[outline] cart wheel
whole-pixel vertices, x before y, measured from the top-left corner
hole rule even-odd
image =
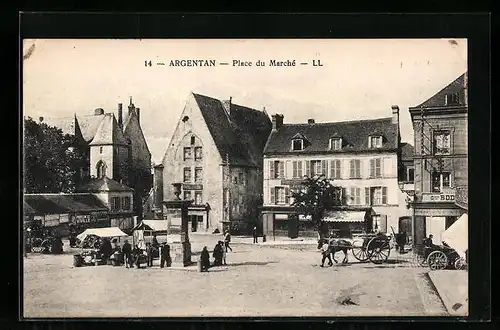
[[[380,264],[384,262],[388,259],[390,252],[390,245],[389,240],[379,237],[373,237],[369,242],[367,246],[368,253],[369,259],[372,263],[376,264]]]
[[[368,252],[366,246],[364,246],[364,240],[362,239],[355,239],[352,244],[352,252],[354,256],[357,260],[361,262],[365,262],[369,259]]]
[[[422,251],[417,253],[416,254],[416,260],[420,266],[425,267],[427,266],[427,260],[424,255],[424,252]]]
[[[461,257],[457,259],[456,259],[454,263],[454,265],[455,269],[460,270],[465,270],[467,267],[465,260]]]
[[[431,270],[440,270],[445,269],[448,263],[448,259],[445,253],[441,251],[435,251],[431,253],[430,253],[427,259],[427,263],[429,266]]]

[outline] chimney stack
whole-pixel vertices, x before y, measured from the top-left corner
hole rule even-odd
[[[132,101],[132,96],[130,96],[130,102],[128,108],[128,116],[130,116],[132,112],[135,107]]]
[[[397,105],[393,105],[391,106],[392,112],[392,124],[399,124],[399,106]]]
[[[118,103],[118,124],[120,128],[123,128],[123,105],[122,103]]]
[[[308,124],[311,125],[315,124],[315,119],[311,118],[309,119],[308,120]]]
[[[44,117],[40,116],[39,118],[39,122],[42,123],[44,119]]]
[[[283,122],[284,116],[281,114],[276,114],[271,116],[272,118],[272,130],[276,130],[280,128],[283,124]]]
[[[140,122],[140,108],[138,108],[140,107],[136,108],[137,117],[139,124]]]

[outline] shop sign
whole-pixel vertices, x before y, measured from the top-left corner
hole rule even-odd
[[[455,200],[455,194],[453,193],[422,193],[422,202],[452,202],[452,204]]]
[[[414,215],[417,216],[442,217],[447,216],[461,216],[463,213],[463,211],[459,209],[415,209],[414,211]]]
[[[80,215],[75,217],[76,223],[90,223],[90,216],[88,215]]]
[[[69,214],[60,214],[59,219],[60,223],[68,223],[70,221],[69,218]]]

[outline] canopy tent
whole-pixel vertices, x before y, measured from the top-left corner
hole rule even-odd
[[[465,253],[468,249],[468,215],[465,213],[458,219],[443,233],[441,237],[441,241],[445,242],[465,259]]]
[[[81,241],[83,241],[87,236],[94,235],[103,238],[108,237],[106,238],[117,237],[128,237],[128,235],[122,231],[121,230],[120,228],[116,227],[108,227],[104,228],[91,228],[87,229],[76,237]]]
[[[141,230],[146,231],[150,231],[156,233],[165,233],[165,235],[168,231],[168,226],[166,220],[143,220],[133,228],[132,231]]]

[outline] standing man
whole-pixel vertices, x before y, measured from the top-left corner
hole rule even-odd
[[[128,240],[125,240],[123,245],[122,248],[122,253],[124,257],[124,261],[126,268],[132,268],[133,266],[131,255],[132,249],[131,245],[128,242]]]
[[[329,261],[328,266],[332,266],[333,264],[330,254],[330,249],[329,244],[327,240],[323,240],[323,243],[321,247],[322,258],[321,265],[319,266],[324,267],[324,263],[326,260],[327,258]]]
[[[254,226],[253,231],[253,243],[258,243],[258,237],[257,228],[258,227]]]
[[[226,230],[224,238],[224,244],[226,252],[228,251],[228,248],[232,253],[232,249],[229,245],[229,244],[231,240],[231,236],[229,232],[229,230]]]
[[[147,263],[147,267],[152,267],[153,265],[153,256],[151,243],[147,242],[146,245],[146,251]]]

